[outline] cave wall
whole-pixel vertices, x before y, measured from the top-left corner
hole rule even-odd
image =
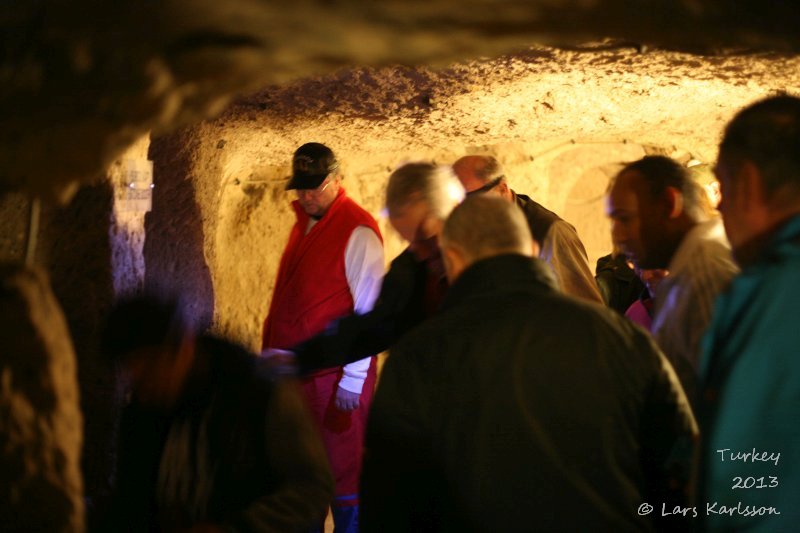
[[[3,243],[2,296],[1,363],[4,380],[0,434],[3,439],[3,486],[9,493],[2,506],[2,524],[8,531],[83,531],[86,522],[84,505],[108,489],[111,466],[110,442],[115,422],[113,378],[100,356],[97,344],[100,323],[113,298],[108,232],[113,198],[111,184],[105,181],[82,189],[67,206],[43,204],[38,226],[31,223],[29,197],[18,194],[5,196],[0,224],[7,233]],[[36,244],[31,266],[23,263],[27,234],[32,226]]]
[[[4,195],[0,195],[0,240],[0,262],[23,262],[26,254],[27,237],[30,220],[30,200],[28,196],[22,193],[11,193]]]
[[[3,405],[15,407],[3,415],[1,424],[10,458],[16,457],[11,445],[23,447],[25,475],[9,482],[20,502],[12,510],[17,517],[13,523],[2,521],[11,530],[82,530],[85,524],[84,503],[88,509],[88,520],[91,524],[105,505],[113,479],[117,423],[123,392],[115,370],[100,352],[99,339],[105,317],[115,298],[142,288],[144,281],[144,212],[128,209],[123,200],[132,193],[129,163],[146,161],[150,139],[146,135],[135,142],[93,185],[82,187],[66,206],[42,201],[31,266],[23,266],[30,224],[30,197],[21,193],[7,194],[0,199],[0,261],[3,265],[3,371],[12,378],[3,391]],[[34,411],[23,410],[20,398],[28,398]],[[9,516],[4,506],[3,517]]]
[[[455,61],[518,51],[533,42],[585,49],[587,41],[613,40],[600,45],[611,48],[621,43],[644,49],[654,46],[705,53],[753,50],[800,51],[800,7],[794,2],[765,2],[758,0],[602,0],[461,0],[456,9],[450,0],[394,0],[378,2],[307,0],[279,3],[258,0],[171,0],[158,2],[82,0],[39,0],[31,2],[4,2],[0,7],[0,40],[4,53],[0,59],[0,190],[24,190],[66,201],[81,183],[90,183],[146,131],[164,132],[218,113],[235,94],[268,84],[288,82],[358,65],[379,67],[396,64],[446,66]]]
[[[80,389],[80,407],[84,416],[82,462],[85,493],[91,506],[105,498],[108,493],[113,465],[112,450],[118,404],[114,374],[99,350],[99,334],[103,319],[109,310],[114,297],[109,229],[110,216],[113,204],[113,190],[109,182],[104,181],[95,185],[83,187],[67,206],[46,206],[43,210],[36,261],[49,272],[53,293],[62,309],[77,357],[78,382]]]
[[[492,153],[505,165],[512,188],[529,195],[575,224],[593,261],[610,250],[608,227],[603,211],[603,191],[619,164],[649,153],[663,153],[683,160],[713,161],[722,128],[739,108],[758,98],[779,91],[800,92],[799,61],[796,57],[766,54],[719,57],[660,51],[642,52],[631,47],[580,53],[537,46],[517,55],[459,64],[440,70],[402,67],[345,69],[327,77],[312,78],[282,87],[270,87],[236,102],[219,118],[154,141],[150,156],[154,159],[157,188],[147,242],[145,253],[149,275],[182,290],[204,318],[211,312],[213,330],[258,349],[261,324],[268,308],[279,259],[293,220],[288,206],[293,196],[283,190],[290,168],[291,153],[301,144],[313,140],[329,144],[341,160],[347,192],[378,217],[389,172],[405,161],[430,160],[446,164],[467,153]],[[386,236],[387,261],[404,246],[381,217],[379,223]]]
[[[163,138],[152,143],[149,156],[154,162],[154,184],[153,209],[145,218],[146,237],[143,250],[145,259],[145,288],[156,293],[181,297],[187,316],[198,329],[202,330],[210,327],[214,311],[214,290],[205,254],[206,217],[215,215],[201,210],[200,206],[211,204],[215,200],[207,194],[208,189],[203,187],[203,180],[198,179],[198,169],[192,166],[204,144],[191,131],[182,131],[168,138]],[[209,163],[208,171],[213,173],[213,163]]]
[[[26,266],[20,263],[1,263],[0,268],[0,343],[2,350],[0,362],[0,436],[0,521],[3,531],[14,532],[41,531],[79,532],[84,530],[85,520],[83,477],[80,462],[83,437],[82,414],[79,406],[76,356],[61,308],[53,295],[47,275],[41,268]]]
[[[68,207],[45,207],[36,262],[51,272],[52,284],[42,274],[24,275],[28,287],[52,286],[59,303],[48,294],[38,297],[44,345],[53,346],[62,359],[19,357],[36,363],[30,375],[61,376],[66,385],[75,360],[64,329],[68,326],[75,340],[87,438],[84,453],[85,491],[89,505],[99,507],[113,475],[111,447],[119,389],[96,349],[97,329],[115,296],[146,286],[161,291],[178,290],[187,296],[187,309],[201,328],[208,325],[255,348],[291,217],[283,187],[292,150],[311,139],[328,143],[341,155],[351,195],[378,214],[386,178],[395,165],[414,158],[448,162],[465,153],[494,153],[506,164],[512,186],[556,210],[577,226],[593,258],[607,250],[607,231],[600,207],[603,188],[616,163],[652,151],[710,161],[722,125],[738,107],[775,90],[798,91],[798,59],[771,54],[705,56],[647,51],[650,44],[727,54],[772,49],[798,51],[798,6],[792,3],[657,0],[643,7],[633,0],[470,1],[456,10],[445,0],[366,3],[302,0],[285,6],[259,0],[174,0],[154,3],[46,0],[4,5],[0,19],[4,54],[0,64],[0,259],[18,264],[24,252],[29,202],[18,190],[67,202],[86,183]],[[156,142],[151,153],[157,163],[154,213],[118,213],[124,151],[133,145],[134,159],[143,160],[148,142],[136,142],[147,130],[165,132],[219,112],[235,92],[269,83],[288,83],[240,100],[219,119],[188,128]],[[70,471],[68,527],[82,529],[79,475],[74,468],[81,437],[66,426],[63,441],[70,462],[56,465]],[[400,67],[364,69],[352,65],[449,64],[454,60],[519,50],[529,42],[558,42],[568,49],[532,48],[513,56],[461,64],[438,71]],[[77,425],[75,385],[63,387],[58,422]],[[30,335],[7,322],[1,333],[27,343]],[[388,258],[403,246],[387,231]],[[617,39],[589,46],[574,44],[610,36]],[[43,456],[30,463],[34,468],[51,463]],[[55,521],[41,529],[59,529]]]

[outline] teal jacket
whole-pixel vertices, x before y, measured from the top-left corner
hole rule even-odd
[[[800,526],[800,215],[787,222],[776,234],[757,263],[745,268],[716,302],[712,323],[704,339],[700,373],[703,386],[701,417],[702,448],[697,510],[705,531],[741,530],[770,532],[797,531]]]

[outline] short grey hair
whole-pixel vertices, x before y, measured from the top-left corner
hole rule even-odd
[[[497,159],[492,156],[481,156],[483,165],[475,169],[475,176],[485,183],[487,183],[498,178],[505,178],[503,168]]]
[[[445,220],[453,209],[464,197],[464,189],[449,166],[438,166],[432,163],[422,162],[406,164],[398,168],[390,175],[386,193],[386,207],[390,215],[407,206],[423,200],[429,207],[432,215],[441,220]]]
[[[523,212],[516,204],[499,197],[482,195],[468,198],[462,204],[455,208],[445,223],[442,236],[443,244],[460,248],[471,262],[501,254],[512,253],[531,256],[533,238]]]

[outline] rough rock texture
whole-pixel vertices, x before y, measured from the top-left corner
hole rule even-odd
[[[145,218],[147,211],[143,205],[129,205],[131,193],[138,196],[152,195],[152,189],[148,187],[150,183],[134,183],[130,167],[137,163],[141,166],[147,166],[148,149],[150,142],[149,135],[145,135],[130,147],[122,156],[110,166],[107,175],[114,192],[114,202],[109,233],[112,255],[112,270],[114,293],[117,297],[137,292],[143,288],[145,273],[144,249],[145,235]]]
[[[422,65],[440,65],[481,56],[494,57],[536,42],[569,45],[603,37],[703,51],[736,48],[800,49],[800,7],[794,2],[765,2],[758,0],[509,0],[465,0],[456,4],[447,0],[394,0],[378,2],[299,0],[287,3],[262,0],[165,0],[153,3],[136,0],[36,0],[18,2],[6,1],[0,4],[0,43],[4,48],[0,68],[0,189],[24,189],[65,199],[74,191],[74,184],[98,179],[113,160],[147,130],[163,131],[221,110],[233,93],[268,83],[282,83],[311,75],[322,75],[346,66]]]
[[[41,269],[30,269],[4,263],[0,268],[0,342],[3,356],[0,360],[0,465],[0,521],[3,531],[33,531],[78,532],[84,529],[83,487],[80,468],[82,436],[82,420],[79,404],[75,354],[62,312],[52,293],[46,276]]]
[[[109,228],[113,204],[113,190],[109,180],[99,184],[83,187],[67,206],[61,207],[49,206],[43,209],[40,238],[37,250],[37,264],[45,267],[50,274],[53,291],[63,310],[78,359],[78,376],[81,393],[81,407],[85,416],[83,467],[87,500],[90,506],[101,505],[109,489],[113,467],[113,443],[117,421],[119,401],[114,371],[102,355],[99,348],[99,334],[114,297],[112,266],[112,251],[109,239]]]
[[[179,133],[151,145],[150,158],[154,160],[154,184],[153,211],[145,217],[146,238],[143,251],[146,265],[145,286],[148,290],[179,297],[185,296],[186,315],[194,320],[194,325],[202,330],[210,326],[214,311],[214,290],[204,253],[206,239],[204,219],[198,204],[212,202],[211,198],[201,196],[195,185],[199,182],[192,164],[199,143],[189,135]]]
[[[70,350],[56,355],[70,359],[70,367],[57,369],[65,380],[79,378],[80,396],[85,425],[77,419],[78,438],[85,434],[82,462],[85,482],[75,493],[81,499],[80,523],[83,523],[83,488],[90,512],[95,508],[102,508],[113,476],[114,445],[121,392],[115,372],[99,353],[99,335],[103,320],[115,296],[141,289],[144,282],[144,212],[127,211],[119,200],[127,195],[129,177],[126,171],[128,160],[146,160],[149,138],[145,136],[108,169],[106,180],[100,184],[83,188],[67,206],[43,205],[34,261],[51,272],[52,292],[58,297],[61,309],[36,315],[36,327],[47,330],[48,343],[60,337],[60,342]],[[2,196],[0,256],[4,262],[22,264],[30,222],[30,199],[20,192]],[[14,375],[15,387],[25,387],[28,393],[49,394],[53,384],[40,377],[53,372],[51,359],[43,356],[27,358],[30,367]],[[50,284],[37,269],[34,274],[13,270],[16,281],[23,280],[22,288],[36,282],[42,289],[23,292],[34,308],[50,309],[56,302],[50,294]],[[35,342],[37,337],[12,321],[3,320],[0,333],[3,337],[1,345],[12,349],[3,351],[2,364],[7,365],[16,360],[15,346]],[[71,409],[78,410],[77,383],[73,396],[58,393],[56,400],[64,403],[64,409],[38,406],[54,427],[73,422]],[[21,517],[18,525],[28,524],[32,530],[64,530],[54,522],[51,527],[38,528],[31,514],[41,513],[42,501],[28,496],[22,500],[31,507],[16,506],[13,511]],[[4,413],[4,417],[26,417],[30,406],[16,402]],[[50,461],[39,464],[43,476],[57,477],[62,475],[59,464]],[[28,316],[4,301],[2,313],[18,313],[17,321]],[[64,514],[54,505],[53,521]],[[12,483],[12,471],[5,469],[12,487],[24,478]],[[79,446],[75,451],[75,462],[81,459]],[[7,426],[4,422],[1,433],[5,439]],[[80,363],[75,370],[75,352]],[[66,439],[63,446],[72,446],[72,442]],[[34,296],[41,296],[41,301],[33,301]]]
[[[205,318],[213,310],[214,328],[257,349],[261,323],[267,310],[280,255],[293,220],[288,205],[293,195],[283,192],[292,152],[299,145],[310,140],[328,143],[340,155],[347,192],[377,216],[381,208],[384,188],[390,171],[404,161],[426,159],[448,164],[465,153],[492,153],[505,165],[512,187],[532,196],[576,225],[593,260],[611,250],[607,224],[603,212],[603,193],[618,164],[651,153],[664,153],[683,160],[713,161],[722,127],[741,106],[778,90],[800,92],[800,59],[772,54],[714,57],[659,51],[641,53],[632,48],[578,52],[536,46],[518,55],[460,64],[438,71],[421,68],[350,69],[280,87],[271,87],[237,102],[218,119],[154,141],[151,149],[156,182],[154,210],[148,220],[145,254],[149,280],[181,290]],[[389,259],[403,246],[382,219]]]
[[[59,206],[46,203],[43,207],[35,261],[50,272],[52,288],[64,312],[54,319],[53,332],[62,334],[66,343],[73,339],[78,361],[78,380],[81,392],[81,408],[84,414],[84,450],[82,464],[90,519],[94,518],[93,510],[103,507],[112,482],[117,421],[122,393],[116,373],[100,353],[99,336],[105,317],[115,297],[142,288],[144,281],[144,213],[122,210],[120,199],[126,192],[126,162],[131,159],[146,159],[149,139],[146,135],[108,169],[106,181],[82,188],[67,206]],[[0,219],[5,227],[13,228],[0,248],[4,258],[18,262],[22,260],[29,221],[29,200],[15,193],[4,198],[9,208]],[[7,336],[15,332],[25,338],[19,329],[4,323],[1,329]],[[68,329],[61,328],[59,321],[65,318]]]
[[[10,193],[5,195],[0,195],[0,242],[0,262],[22,262],[25,258],[27,239],[30,221],[30,199],[28,195],[21,193]]]

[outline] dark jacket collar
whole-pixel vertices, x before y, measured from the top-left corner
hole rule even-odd
[[[551,226],[556,222],[562,219],[554,213],[525,195],[519,194],[512,190],[511,192],[515,204],[521,208],[526,218],[531,231],[535,240],[542,245]]]
[[[470,297],[506,290],[512,290],[522,287],[532,287],[542,291],[554,290],[556,285],[552,274],[547,264],[538,259],[526,257],[518,254],[503,254],[478,261],[466,269],[450,288],[441,307],[446,309],[456,305]]]

